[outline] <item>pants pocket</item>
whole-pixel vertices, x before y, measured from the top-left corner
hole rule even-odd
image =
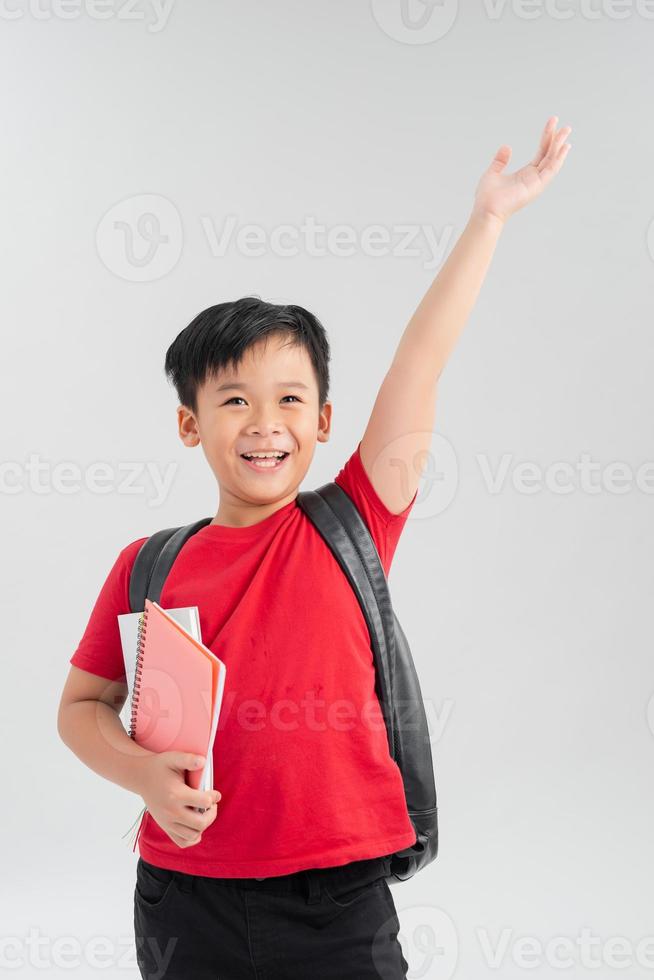
[[[176,886],[174,871],[149,864],[139,857],[136,872],[135,899],[149,909],[160,909],[168,901]]]
[[[329,902],[341,909],[348,909],[372,890],[376,888],[381,888],[385,880],[384,878],[376,878],[371,881],[367,881],[357,884],[351,882],[339,885],[332,882],[330,885],[323,885],[323,891]]]

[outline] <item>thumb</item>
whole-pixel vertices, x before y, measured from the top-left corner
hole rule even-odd
[[[170,764],[175,768],[181,770],[195,770],[204,767],[206,758],[193,753],[174,751],[168,753]]]
[[[496,153],[490,165],[489,170],[495,173],[501,173],[508,163],[510,159],[512,151],[510,146],[503,144]]]

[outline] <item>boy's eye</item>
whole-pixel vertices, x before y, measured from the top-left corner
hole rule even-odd
[[[245,401],[241,396],[234,396],[223,404],[227,405],[235,401]],[[300,401],[300,399],[293,395],[288,395],[283,398],[293,398],[297,401]]]

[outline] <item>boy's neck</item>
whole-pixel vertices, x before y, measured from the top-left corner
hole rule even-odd
[[[217,513],[209,524],[233,527],[247,527],[258,523],[295,499],[298,493],[298,489],[286,497],[269,503],[259,504],[248,503],[236,498],[229,499],[230,494],[221,494],[220,504]]]

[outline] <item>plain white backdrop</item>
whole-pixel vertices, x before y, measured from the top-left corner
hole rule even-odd
[[[502,142],[514,148],[510,171],[531,159],[548,115],[573,126],[569,159],[547,194],[508,222],[473,314],[441,380],[430,470],[398,547],[389,581],[396,609],[412,647],[431,724],[440,814],[440,853],[433,866],[392,890],[402,925],[401,941],[414,978],[645,977],[654,969],[652,907],[654,719],[651,626],[654,466],[652,407],[653,149],[650,91],[654,11],[644,2],[424,3],[420,0],[147,3],[7,0],[0,11],[3,207],[0,234],[2,253],[3,547],[2,876],[0,967],[16,977],[134,977],[132,902],[136,857],[123,835],[142,801],[84,767],[57,737],[56,716],[61,689],[100,586],[120,549],[139,536],[215,513],[218,491],[200,449],[186,451],[176,435],[176,399],[163,374],[164,350],[200,309],[245,294],[304,305],[322,319],[332,341],[333,436],[316,454],[304,489],[332,479],[357,444],[402,330],[467,220],[477,180]]]

